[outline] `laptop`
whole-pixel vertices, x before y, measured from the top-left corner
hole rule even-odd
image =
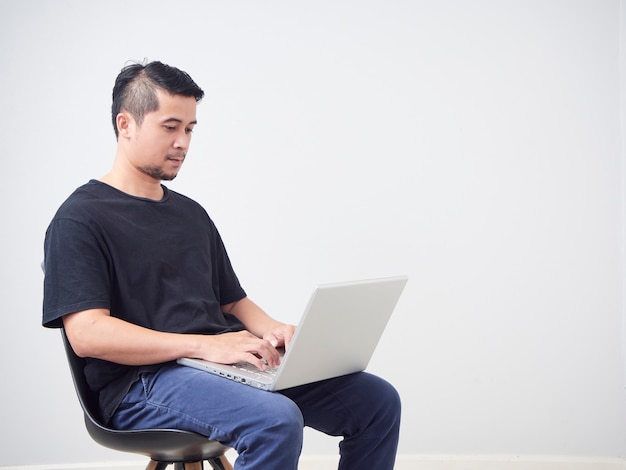
[[[407,275],[395,277],[320,285],[315,288],[288,348],[278,367],[264,371],[246,362],[229,365],[189,358],[178,359],[179,364],[195,368],[263,390],[275,391],[361,371],[366,368],[408,279]]]

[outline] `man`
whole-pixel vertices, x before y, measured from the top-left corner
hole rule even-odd
[[[119,429],[138,429],[155,427],[187,429],[221,442],[237,451],[236,469],[270,468],[297,469],[304,425],[342,437],[340,469],[393,468],[399,432],[400,402],[396,389],[381,379],[364,372],[270,393],[176,364],[178,357],[195,357],[223,363],[246,361],[262,369],[279,365],[278,347],[288,347],[296,327],[275,320],[247,297],[233,270],[218,231],[205,211],[196,203],[161,184],[176,177],[185,159],[196,122],[196,106],[205,94],[186,73],[157,61],[145,65],[135,64],[125,67],[118,76],[113,90],[112,119],[118,145],[111,172],[78,188],[60,207],[45,235],[44,327],[64,327],[74,351],[87,361],[85,372],[90,387],[97,396],[104,421]]]

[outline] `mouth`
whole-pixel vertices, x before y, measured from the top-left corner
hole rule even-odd
[[[181,153],[182,154],[171,154],[166,156],[166,160],[167,160],[175,164],[180,165],[182,164],[185,158],[185,154]]]

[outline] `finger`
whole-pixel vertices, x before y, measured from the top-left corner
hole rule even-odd
[[[272,346],[270,342],[266,342],[266,345],[267,346],[256,352],[265,362],[269,367],[277,367],[280,363],[280,356],[276,348]]]
[[[268,366],[266,362],[260,357],[255,354],[251,353],[248,353],[241,359],[245,362],[249,363],[255,367],[263,371],[265,371],[266,370]]]
[[[275,348],[284,344],[284,336],[279,332],[270,332],[265,339],[267,339],[271,344],[271,345]]]
[[[295,332],[295,328],[291,328],[283,338],[283,342],[285,350],[287,350],[291,342],[293,335]]]

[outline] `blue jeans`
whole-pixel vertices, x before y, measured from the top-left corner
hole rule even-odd
[[[119,429],[172,428],[194,431],[235,449],[238,454],[235,470],[277,468],[283,470],[296,469],[302,446],[303,427],[308,426],[330,435],[345,437],[340,444],[340,457],[339,469],[359,469],[363,468],[392,469],[394,465],[400,425],[400,398],[395,389],[382,379],[364,372],[288,389],[277,393],[262,391],[195,369],[172,364],[165,366],[156,372],[142,375],[141,380],[135,383],[112,418],[112,426]]]

